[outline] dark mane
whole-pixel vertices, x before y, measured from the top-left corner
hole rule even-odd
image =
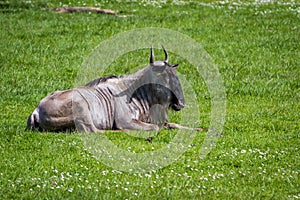
[[[117,78],[117,76],[113,75],[109,75],[107,76],[98,78],[91,81],[84,86],[89,87],[93,87],[99,84],[107,81],[108,79]]]

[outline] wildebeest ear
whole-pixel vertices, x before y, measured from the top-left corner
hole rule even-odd
[[[179,65],[180,64],[175,64],[171,66],[173,69],[177,69]]]

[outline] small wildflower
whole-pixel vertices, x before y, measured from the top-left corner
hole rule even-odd
[[[104,170],[103,172],[102,170],[102,175],[105,176],[109,171],[108,170]]]

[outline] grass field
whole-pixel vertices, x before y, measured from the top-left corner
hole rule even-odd
[[[300,38],[300,3],[286,1],[202,1],[141,1],[19,1],[8,0],[0,2],[0,20],[1,24],[0,53],[0,199],[7,199],[253,199],[300,199],[300,150]],[[205,133],[199,133],[183,155],[177,161],[166,167],[155,171],[136,173],[124,172],[105,165],[86,149],[78,133],[41,133],[25,131],[27,118],[39,101],[48,94],[56,90],[72,88],[78,71],[85,59],[99,43],[119,33],[133,29],[146,27],[161,27],[177,31],[189,36],[202,45],[218,67],[223,79],[226,92],[226,123],[214,149],[204,159],[200,159],[198,154],[205,137]],[[106,133],[107,137],[119,147],[132,152],[154,151],[168,144],[175,136],[176,132],[163,130],[149,143],[126,134]],[[171,53],[170,60],[181,64],[179,71],[189,77],[196,93],[200,111],[200,126],[208,127],[210,120],[210,96],[201,77],[195,76],[188,61]],[[145,49],[127,54],[116,60],[109,69],[116,74],[122,74],[137,66],[140,62],[147,62],[149,50]],[[64,6],[96,6],[117,10],[120,16],[87,13],[57,14],[46,9]]]

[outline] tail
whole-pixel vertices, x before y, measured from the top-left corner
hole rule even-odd
[[[34,130],[39,129],[39,117],[37,109],[35,109],[32,114],[28,117],[27,123],[27,127],[26,130]]]

